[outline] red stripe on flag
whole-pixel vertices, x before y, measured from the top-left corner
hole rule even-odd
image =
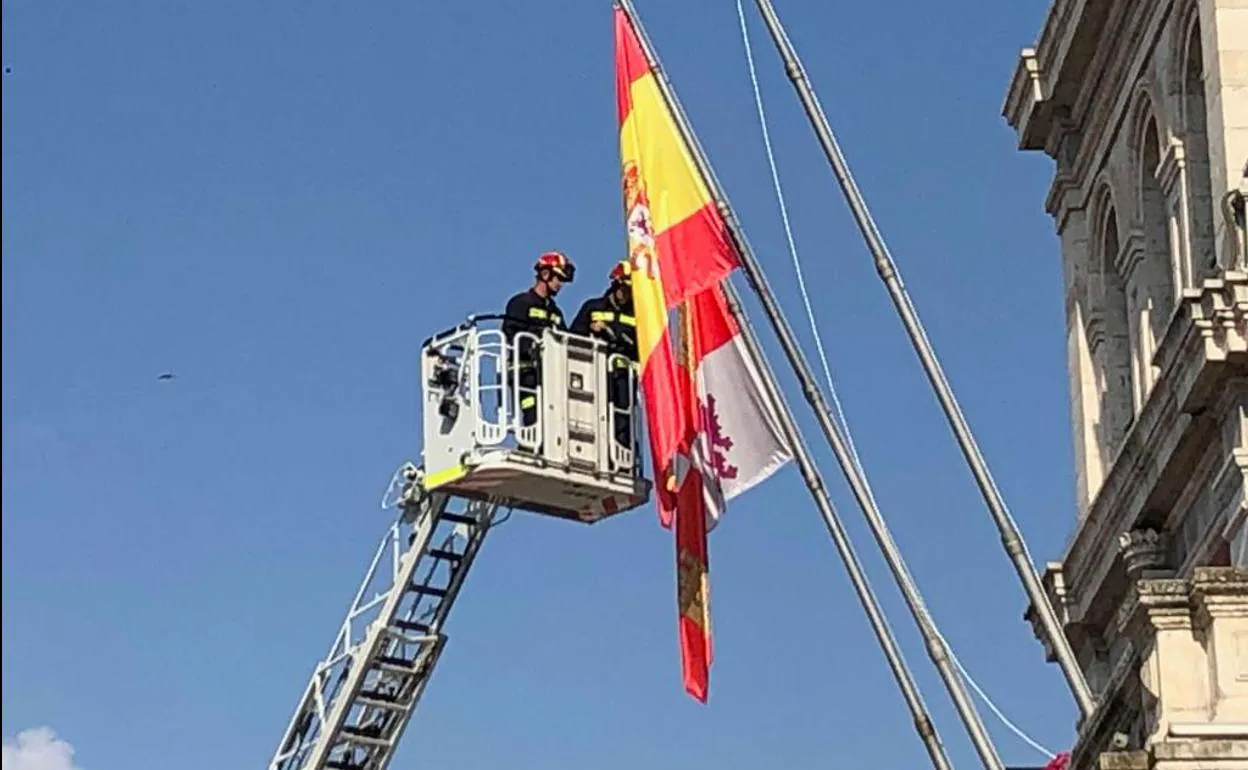
[[[712,661],[711,635],[709,625],[709,569],[706,522],[701,476],[697,469],[691,469],[680,490],[676,511],[676,545],[678,588],[679,632],[684,686],[689,695],[704,703],[709,699],[709,668]]]
[[[645,55],[627,16],[618,6],[615,10],[615,41],[617,76],[617,112],[621,126],[631,109],[631,97],[629,90],[630,84],[650,71]]]
[[[646,415],[647,432],[652,458],[656,466],[653,470],[655,486],[661,521],[665,527],[671,527],[671,512],[674,506],[674,494],[666,488],[666,477],[672,458],[692,441],[694,425],[690,409],[691,384],[689,374],[683,367],[678,366],[669,339],[666,330],[644,365],[641,375],[641,388]]]
[[[713,201],[681,221],[657,234],[656,244],[667,307],[673,308],[693,296],[716,285],[741,264],[728,231]]]
[[[692,331],[690,348],[692,360],[692,368],[696,370],[706,356],[733,341],[740,333],[740,328],[727,303],[726,296],[721,285],[717,284],[691,298],[689,303]]]

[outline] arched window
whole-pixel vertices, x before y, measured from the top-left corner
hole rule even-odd
[[[1109,189],[1105,188],[1098,197],[1100,203],[1093,208],[1096,224],[1093,233],[1094,248],[1089,272],[1086,302],[1087,312],[1088,349],[1094,365],[1098,395],[1093,423],[1099,459],[1099,468],[1089,462],[1089,494],[1097,487],[1110,466],[1134,416],[1132,362],[1126,284],[1116,267],[1122,251],[1118,216]]]
[[[1142,253],[1128,258],[1133,263],[1127,277],[1128,305],[1134,364],[1135,402],[1137,410],[1142,406],[1156,377],[1153,358],[1169,324],[1175,307],[1175,277],[1169,213],[1158,175],[1161,170],[1161,137],[1157,123],[1149,107],[1143,107],[1143,128],[1139,138],[1139,231],[1143,234]]]
[[[1218,260],[1214,232],[1214,209],[1208,141],[1206,130],[1207,117],[1201,32],[1196,6],[1193,2],[1180,27],[1181,52],[1179,135],[1184,148],[1185,162],[1186,201],[1176,200],[1176,204],[1185,206],[1188,224],[1187,259],[1184,268],[1184,286],[1194,287],[1215,274]]]

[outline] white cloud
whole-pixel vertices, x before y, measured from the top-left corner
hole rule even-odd
[[[15,742],[4,740],[0,762],[0,770],[80,770],[73,760],[74,750],[70,744],[57,738],[53,730],[47,727],[26,729],[18,734]]]

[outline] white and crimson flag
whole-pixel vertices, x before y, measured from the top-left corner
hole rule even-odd
[[[763,372],[747,346],[721,286],[715,285],[689,299],[684,310],[687,317],[689,368],[696,403],[692,404],[696,433],[694,448],[695,463],[700,466],[705,492],[708,531],[718,523],[726,503],[769,477],[791,459],[792,453],[784,438],[778,414],[763,379]]]
[[[706,534],[717,525],[729,501],[769,477],[791,459],[792,452],[784,438],[776,408],[763,382],[763,372],[747,346],[721,286],[716,284],[693,296],[678,308],[681,319],[680,357],[689,374],[683,395],[693,424],[691,439],[679,459],[678,492],[675,517],[682,666],[686,692],[705,703],[709,693],[709,670],[713,655],[709,605],[709,556]]]
[[[734,240],[663,93],[637,31],[637,21],[617,5],[615,12],[616,93],[620,133],[622,183],[632,274],[641,384],[661,523],[675,529],[682,666],[686,691],[704,703],[708,698],[711,655],[707,533],[720,520],[726,502],[769,476],[789,459],[791,452],[782,439],[776,412],[763,385],[762,372],[749,354],[734,317],[727,307],[721,284],[741,263]],[[678,335],[669,328],[669,311],[676,308],[682,320]],[[679,355],[671,345],[673,336],[680,340]]]

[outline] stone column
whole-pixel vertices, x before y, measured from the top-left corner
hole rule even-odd
[[[1207,123],[1213,199],[1219,204],[1227,192],[1238,186],[1244,173],[1244,159],[1248,157],[1248,7],[1238,0],[1199,0],[1208,119]],[[1224,217],[1215,215],[1215,235],[1223,266],[1233,250],[1234,233],[1229,229]]]
[[[1207,721],[1209,713],[1208,663],[1204,648],[1195,636],[1190,607],[1190,581],[1165,576],[1173,574],[1166,563],[1168,550],[1165,536],[1151,530],[1138,530],[1123,535],[1120,542],[1126,572],[1133,585],[1120,611],[1119,626],[1140,652],[1141,708],[1148,745],[1165,739],[1172,723]]]
[[[1203,644],[1211,687],[1208,693],[1210,720],[1218,723],[1248,722],[1248,571],[1226,567],[1198,567],[1192,580],[1191,599],[1195,629]]]

